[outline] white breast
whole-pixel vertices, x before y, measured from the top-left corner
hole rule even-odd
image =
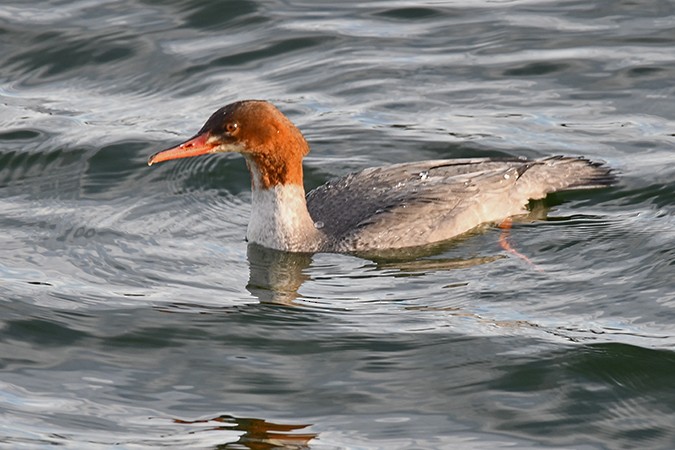
[[[278,185],[270,189],[254,189],[252,193],[252,210],[247,232],[247,241],[271,248],[287,251],[314,252],[320,250],[322,241],[322,236],[307,211],[304,188],[297,185]]]

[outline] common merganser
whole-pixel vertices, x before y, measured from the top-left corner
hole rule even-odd
[[[494,159],[490,158],[446,159],[396,164],[365,169],[328,182],[304,195],[302,158],[309,153],[309,146],[299,129],[271,103],[258,100],[246,100],[230,104],[214,112],[196,135],[180,145],[152,154],[147,165],[169,160],[223,152],[237,152],[244,156],[251,177],[252,189],[252,209],[247,231],[248,242],[287,252],[366,252],[416,247],[447,240],[464,233],[484,223],[500,222],[512,216],[524,214],[529,200],[543,198],[549,193],[563,190],[609,186],[613,180],[612,171],[601,164],[578,157],[557,156],[534,160],[516,158]]]

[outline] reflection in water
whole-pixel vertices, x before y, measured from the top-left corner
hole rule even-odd
[[[248,291],[262,303],[292,305],[299,295],[298,291],[304,282],[311,279],[306,270],[311,264],[313,255],[308,253],[291,253],[270,249],[254,244],[248,244],[247,255],[250,269]],[[378,270],[397,270],[405,273],[462,269],[489,263],[504,258],[502,254],[464,258],[438,258],[434,257],[474,233],[469,234],[444,243],[406,249],[399,249],[388,251],[381,251],[375,254],[357,254],[353,255],[374,262]],[[500,241],[507,242],[509,229],[503,229]]]
[[[207,430],[235,430],[244,432],[237,441],[225,443],[216,447],[220,449],[238,449],[245,448],[253,450],[267,450],[280,448],[297,449],[308,449],[310,440],[314,439],[317,435],[313,433],[291,434],[293,431],[306,428],[312,424],[278,424],[255,418],[239,418],[228,415],[222,415],[212,419],[188,420],[174,419],[174,423],[191,425],[198,424],[208,424],[213,425]]]
[[[379,262],[377,264],[378,269],[385,270],[395,269],[404,272],[424,272],[432,270],[452,270],[468,268],[492,262],[506,257],[502,255],[491,255],[493,256],[476,257],[463,259],[461,258],[422,259],[409,261]]]
[[[299,296],[298,291],[304,282],[309,280],[310,276],[305,271],[312,263],[312,254],[302,253],[291,253],[269,249],[255,244],[249,244],[247,251],[250,269],[249,282],[246,289],[262,303],[271,303],[287,305],[292,305],[295,299]],[[495,261],[505,256],[499,255],[461,259],[457,258],[433,259],[423,259],[422,255],[428,256],[438,253],[442,247],[434,246],[433,248],[406,250],[386,255],[385,259],[378,257],[364,258],[373,260],[379,270],[399,270],[403,272],[414,272],[434,270],[455,270],[479,265]]]
[[[292,304],[294,299],[298,297],[298,290],[309,277],[303,272],[310,264],[312,260],[312,255],[303,253],[290,253],[270,249],[254,244],[249,244],[247,252],[250,268],[249,282],[246,288],[262,303]]]

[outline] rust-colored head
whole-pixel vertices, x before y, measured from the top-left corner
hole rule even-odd
[[[254,188],[267,189],[276,185],[293,183],[302,185],[302,159],[309,151],[309,147],[302,134],[293,123],[274,106],[266,101],[246,100],[233,103],[221,108],[211,115],[196,136],[177,146],[156,153],[149,158],[148,165],[169,160],[222,152],[241,152],[246,158],[252,178]]]

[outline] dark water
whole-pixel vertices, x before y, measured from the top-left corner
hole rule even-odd
[[[133,1],[14,1],[0,4],[0,447],[155,448],[470,449],[529,448],[584,449],[675,448],[675,4],[670,1],[469,1],[435,2]],[[620,173],[620,183],[611,189],[558,195],[548,200],[549,218],[518,223],[511,232],[512,244],[533,261],[533,266],[499,248],[499,230],[493,227],[411,261],[376,261],[326,253],[304,258],[247,247],[243,239],[249,213],[249,181],[242,159],[223,155],[145,166],[147,155],[192,135],[215,108],[244,97],[272,100],[302,128],[314,150],[305,163],[308,188],[348,171],[384,163],[451,157],[582,155],[607,162]]]

